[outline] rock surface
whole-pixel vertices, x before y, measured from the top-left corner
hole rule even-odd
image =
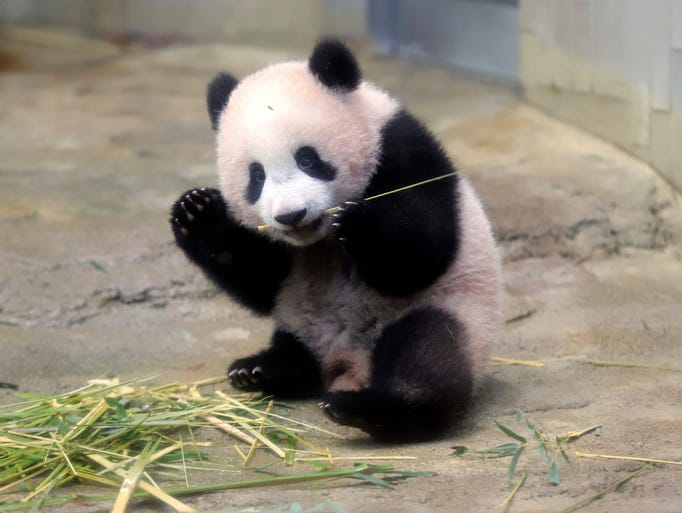
[[[610,145],[553,120],[524,104],[516,90],[449,71],[362,53],[364,76],[387,89],[433,128],[463,172],[472,178],[490,213],[505,254],[506,328],[495,356],[545,361],[543,367],[492,365],[474,411],[450,438],[433,443],[395,447],[373,445],[359,432],[336,428],[324,419],[313,402],[298,403],[295,415],[346,434],[349,440],[321,440],[334,453],[358,457],[368,454],[414,456],[417,460],[394,463],[400,468],[436,471],[436,477],[404,480],[391,491],[363,485],[308,485],[203,495],[190,500],[201,509],[228,510],[253,507],[257,512],[297,501],[307,508],[328,499],[351,513],[493,511],[510,491],[506,475],[509,459],[481,461],[450,457],[453,444],[478,449],[510,441],[494,425],[493,418],[513,428],[517,409],[555,435],[601,423],[602,436],[588,435],[570,445],[571,465],[561,463],[562,481],[557,487],[546,482],[547,467],[532,450],[519,462],[518,471],[529,474],[510,511],[560,511],[638,469],[640,463],[576,458],[574,450],[682,461],[682,373],[662,370],[591,365],[575,359],[626,361],[682,367],[682,208],[679,196],[649,168]],[[130,377],[161,371],[163,381],[199,379],[220,374],[231,360],[267,343],[270,327],[268,320],[254,318],[214,290],[173,246],[166,213],[177,194],[190,187],[215,185],[212,136],[204,105],[204,87],[216,70],[226,69],[240,76],[271,62],[305,55],[293,51],[234,46],[196,46],[124,53],[104,47],[59,49],[4,42],[1,48],[23,65],[0,74],[0,381],[16,383],[23,392],[57,393],[79,386],[88,378],[110,375]],[[585,511],[620,512],[639,511],[676,512],[682,510],[682,478],[676,467],[659,466],[604,497]],[[0,402],[14,401],[10,391],[0,390]],[[108,506],[88,506],[88,511],[108,511]],[[159,510],[148,504],[135,511]],[[216,443],[233,443],[218,436]]]

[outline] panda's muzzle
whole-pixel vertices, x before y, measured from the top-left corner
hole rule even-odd
[[[298,210],[287,213],[274,216],[274,219],[279,223],[286,226],[294,228],[298,226],[305,217],[307,213],[307,208],[302,209]]]

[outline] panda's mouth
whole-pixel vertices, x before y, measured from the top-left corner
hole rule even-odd
[[[291,227],[291,228],[285,231],[285,233],[290,234],[296,234],[298,233],[305,234],[316,231],[319,229],[323,221],[322,217],[318,217],[309,223],[303,225]]]
[[[296,245],[307,245],[319,239],[320,229],[322,227],[324,219],[320,216],[309,223],[303,225],[291,227],[284,229],[277,229],[285,239]]]

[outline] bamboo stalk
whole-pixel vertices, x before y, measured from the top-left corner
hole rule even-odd
[[[579,457],[585,458],[596,459],[608,459],[628,461],[633,461],[656,464],[661,464],[678,466],[682,466],[682,462],[678,461],[663,460],[657,459],[638,457],[631,457],[614,455],[598,454],[576,452],[575,455]]]
[[[560,511],[559,513],[571,513],[581,508],[590,504],[610,492],[616,489],[630,480],[644,473],[650,469],[652,465],[646,464],[624,478],[617,481],[593,495],[584,499],[569,507]]]
[[[525,472],[521,474],[521,476],[519,480],[510,493],[503,501],[499,506],[504,509],[509,505],[517,493],[521,488],[525,482],[526,478],[526,474]]]
[[[128,503],[144,470],[148,463],[154,446],[154,442],[149,442],[145,447],[137,458],[130,471],[126,474],[124,472],[124,479],[120,489],[111,513],[125,513]],[[117,470],[113,471],[118,474]]]
[[[596,366],[613,367],[636,368],[658,370],[674,372],[682,372],[682,368],[672,366],[651,364],[645,363],[625,361],[616,361],[595,359],[575,357],[567,357],[559,359],[561,360],[574,361],[580,363],[588,364]]]
[[[534,360],[525,360],[515,359],[500,357],[491,357],[491,363],[495,365],[515,365],[535,367],[543,367],[544,363],[540,361]]]
[[[139,482],[139,488],[165,503],[177,511],[183,513],[194,513],[196,510],[176,499],[162,490],[151,485],[143,480]],[[126,478],[126,473],[111,462],[102,456],[95,454],[88,454],[87,456],[92,460],[104,467],[111,470],[121,477]]]
[[[453,172],[435,177],[412,184],[392,190],[368,197],[363,199],[365,201],[371,201],[382,197],[400,192],[446,178],[454,176],[458,173]],[[340,206],[334,206],[322,211],[321,215],[325,215],[336,212],[344,208]],[[260,225],[255,228],[259,231],[265,231],[271,227],[268,225]]]
[[[265,426],[266,416],[270,414],[275,403],[271,400],[268,405],[266,409],[265,413],[261,418],[260,425],[258,431],[262,436]],[[251,446],[243,463],[243,466],[247,466],[255,453],[257,447],[257,443],[254,439],[254,443]]]
[[[240,430],[220,420],[214,416],[210,415],[206,415],[201,417],[219,429],[233,436],[246,443],[250,444],[254,443],[254,438],[247,435]]]

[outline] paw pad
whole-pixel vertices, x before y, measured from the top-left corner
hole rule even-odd
[[[201,188],[187,191],[176,201],[171,210],[171,220],[176,236],[180,239],[189,238],[200,225],[212,224],[226,216],[226,211],[222,207],[224,203],[218,190],[209,188]]]

